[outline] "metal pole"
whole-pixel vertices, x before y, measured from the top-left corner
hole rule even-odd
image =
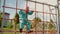
[[[59,20],[58,22],[59,18],[59,15],[58,17],[59,13],[59,0],[57,0],[56,12],[57,11],[58,11],[57,14],[57,33],[55,34],[59,34]]]

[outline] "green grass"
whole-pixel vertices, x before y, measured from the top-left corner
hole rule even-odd
[[[6,27],[8,28],[2,28],[5,30],[11,30],[11,31],[15,30],[14,26],[13,28]],[[3,32],[3,34],[15,34],[15,32]],[[20,34],[20,32],[16,32],[16,34]],[[18,29],[20,28],[15,27]],[[1,27],[0,29],[1,31]]]
[[[3,34],[14,34],[15,32],[3,32]],[[11,30],[11,31],[15,29],[13,28],[2,28],[5,30]],[[15,33],[17,34],[21,34],[18,32]],[[0,29],[1,29],[1,28],[0,27]]]
[[[3,32],[3,34],[14,34],[14,32]]]

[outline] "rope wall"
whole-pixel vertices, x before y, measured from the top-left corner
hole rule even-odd
[[[26,8],[28,6],[29,8],[28,3],[28,1],[36,3],[35,4],[35,10],[31,10],[29,11],[34,11],[35,13],[35,20],[38,15],[36,14],[41,13],[43,13],[43,18],[42,16],[43,20],[43,21],[40,22],[43,22],[43,27],[42,31],[36,31],[37,27],[36,26],[37,22],[35,25],[35,32],[34,30],[35,34],[37,34],[37,32],[43,32],[41,33],[43,34],[46,32],[50,32],[51,31],[45,31],[44,28],[45,30],[44,26],[44,22],[48,22],[46,21],[44,21],[44,13],[45,14],[49,14],[50,15],[50,19],[51,19],[51,15],[56,15],[57,16],[57,14],[50,13],[44,12],[45,8],[44,10],[44,5],[48,5],[49,7],[49,11],[51,11],[50,8],[50,6],[56,7],[55,6],[43,3],[38,2],[35,1],[37,0],[34,1],[26,0]],[[17,14],[17,10],[22,10],[19,8],[18,7],[18,0],[16,0],[16,8],[7,6],[3,6],[1,7],[6,8],[15,9],[16,10],[16,14]],[[42,4],[43,8],[43,12],[37,11],[36,10],[36,6],[37,2],[39,4]],[[5,31],[4,30],[0,32],[15,32],[13,33],[16,34],[16,32],[20,32],[16,30],[16,25],[15,23],[15,27],[14,31],[7,30]],[[2,19],[7,20],[13,20],[15,19],[10,19],[2,18],[1,21]],[[28,32],[24,31],[22,31],[27,33],[25,34],[30,34]],[[25,9],[22,9],[23,10],[25,11]],[[55,18],[57,19],[57,17]],[[31,21],[30,19],[29,21]],[[27,17],[28,17],[28,16],[27,15]],[[33,21],[33,20],[32,19],[32,21]],[[36,20],[35,21],[36,23]],[[54,23],[55,23],[55,22],[54,21]],[[52,30],[52,32],[53,32],[53,31]],[[56,30],[56,32],[57,32],[57,31]],[[50,34],[51,33],[49,33],[49,34]],[[39,34],[40,34],[40,33],[39,33]]]

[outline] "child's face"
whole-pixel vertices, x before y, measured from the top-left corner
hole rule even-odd
[[[26,13],[28,13],[29,9],[29,7],[26,7]]]

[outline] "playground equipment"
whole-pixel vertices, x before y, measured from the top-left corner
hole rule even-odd
[[[5,11],[5,8],[15,9],[16,10],[16,14],[17,14],[18,10],[22,10],[28,12],[28,11],[33,11],[35,13],[35,20],[28,20],[28,18],[27,18],[27,21],[34,21],[34,25],[33,24],[31,29],[33,29],[33,32],[31,33],[30,34],[57,34],[58,30],[57,30],[58,29],[57,26],[58,24],[57,24],[58,22],[57,22],[57,18],[58,16],[57,16],[58,14],[55,14],[51,12],[53,10],[50,9],[50,6],[55,7],[56,8],[56,6],[45,3],[42,3],[35,0],[35,1],[32,1],[32,0],[26,0],[26,6],[25,7],[28,7],[28,2],[33,2],[35,5],[34,5],[35,8],[34,8],[35,10],[28,10],[28,8],[26,8],[27,10],[21,8],[18,8],[18,0],[16,0],[16,8],[13,7],[10,7],[5,5],[5,2],[4,2],[4,5],[2,6],[4,8],[3,11]],[[17,26],[16,26],[16,24],[14,24],[14,30],[12,31],[12,30],[3,30],[3,24],[2,24],[2,30],[1,31],[4,34],[3,32],[14,32],[14,34],[17,34],[17,32],[19,32],[19,30],[16,29]],[[42,8],[42,12],[36,10],[37,6],[36,6],[37,4],[41,4],[44,7]],[[50,17],[47,18],[50,18],[52,20],[48,21],[46,20],[44,21],[44,18],[45,17],[44,14],[49,14]],[[39,17],[39,18],[42,18],[39,20],[39,19],[36,20],[36,18],[37,17],[36,14],[38,14],[38,13],[42,13],[42,17]],[[47,5],[49,7],[49,12],[44,12],[45,9],[44,9],[45,6],[44,5]],[[52,30],[54,26],[53,27],[54,23],[56,24],[56,27],[57,29],[54,30]],[[4,20],[12,20],[12,21],[16,19],[6,19],[3,17]],[[23,31],[24,33],[22,33],[22,34],[29,34],[28,32],[25,31]],[[53,16],[53,19],[51,18],[51,16]],[[53,15],[55,15],[54,17]],[[56,20],[56,22],[54,20]],[[51,22],[53,23],[51,24]],[[21,34],[20,32],[19,34]],[[58,10],[58,9],[55,9]],[[3,16],[4,16],[4,13]],[[53,20],[53,19],[55,19]],[[31,22],[31,23],[33,23]],[[47,28],[45,29],[45,28]],[[46,33],[46,32],[48,32]],[[31,7],[32,8],[32,7]],[[27,16],[28,17],[28,16]],[[55,17],[56,16],[56,17]],[[13,22],[14,23],[14,22]],[[50,24],[50,25],[49,24]],[[46,26],[45,26],[46,25]]]

